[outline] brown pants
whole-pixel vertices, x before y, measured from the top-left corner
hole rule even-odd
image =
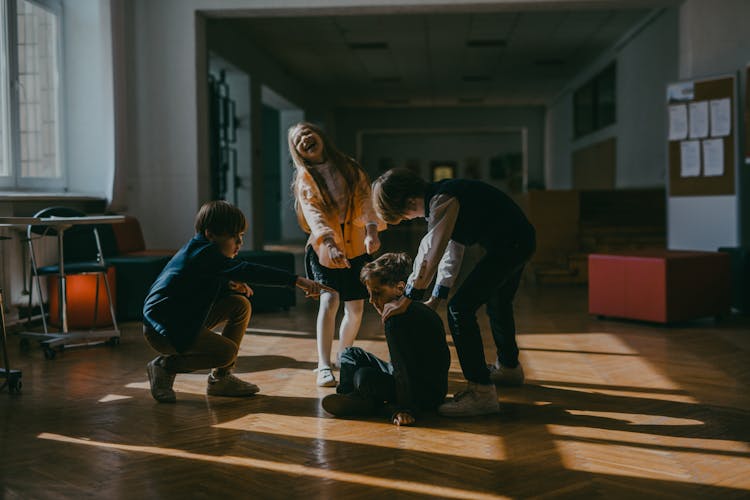
[[[199,333],[193,345],[187,350],[181,353],[177,352],[165,336],[159,334],[150,328],[144,325],[144,336],[153,349],[165,355],[163,365],[167,370],[178,373],[185,373],[203,369],[217,368],[219,373],[225,373],[234,366],[238,353],[239,347],[245,333],[251,314],[251,305],[246,297],[239,295],[230,295],[215,302],[207,318],[206,323]],[[211,330],[226,320],[226,324],[220,336]]]

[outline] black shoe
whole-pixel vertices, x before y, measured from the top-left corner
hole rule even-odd
[[[372,415],[375,410],[375,406],[372,401],[363,397],[355,392],[347,394],[331,394],[324,397],[321,404],[324,410],[333,415],[339,417]]]

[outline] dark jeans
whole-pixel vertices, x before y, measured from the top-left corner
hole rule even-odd
[[[509,246],[490,249],[471,272],[448,304],[448,322],[464,376],[468,381],[483,384],[489,384],[490,380],[476,314],[481,305],[485,303],[494,341],[498,350],[498,357],[502,366],[513,367],[518,366],[518,350],[513,312],[513,300],[519,285],[525,264],[531,256],[535,248],[533,235],[528,241]]]
[[[340,360],[340,382],[335,391],[340,394],[348,394],[356,391],[362,396],[373,401],[377,405],[381,405],[385,402],[393,402],[396,397],[395,379],[393,375],[393,366],[359,347],[348,347],[342,352]]]

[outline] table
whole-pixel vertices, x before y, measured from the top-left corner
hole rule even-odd
[[[115,344],[119,341],[120,333],[113,310],[112,315],[114,328],[109,330],[69,331],[68,326],[67,311],[66,276],[64,262],[64,248],[63,244],[65,231],[75,226],[121,223],[125,222],[125,217],[117,215],[111,216],[94,215],[95,216],[62,217],[48,217],[38,218],[38,222],[30,225],[53,226],[57,232],[60,293],[60,311],[61,331],[57,333],[22,332],[18,334],[23,338],[37,338],[45,349],[45,357],[52,360],[55,356],[55,348],[89,343],[87,341],[93,339],[99,342],[108,340]]]

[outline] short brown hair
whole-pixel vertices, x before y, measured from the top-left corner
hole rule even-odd
[[[407,202],[409,198],[419,198],[425,195],[427,182],[411,170],[404,168],[395,168],[389,170],[375,180],[372,187],[373,205],[378,214],[386,223],[395,224],[399,222],[407,211]]]
[[[242,211],[238,208],[227,201],[220,200],[216,200],[205,203],[200,209],[195,219],[195,228],[196,232],[201,233],[208,231],[216,235],[236,235],[243,233],[247,230],[247,221]]]
[[[410,257],[405,253],[386,253],[375,260],[364,265],[360,273],[360,280],[364,283],[373,278],[377,278],[381,283],[393,286],[402,281],[406,281],[411,271],[412,261]]]

